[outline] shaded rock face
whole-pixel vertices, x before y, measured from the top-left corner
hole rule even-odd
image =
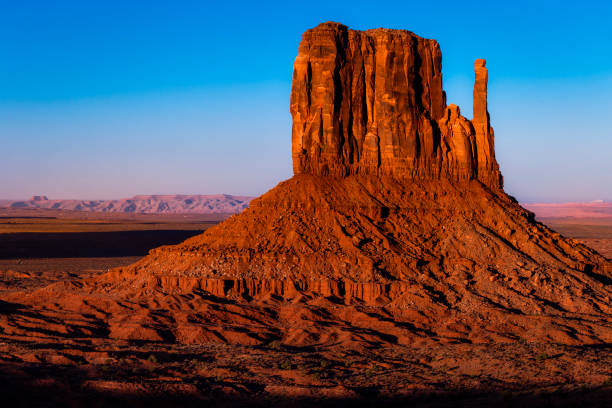
[[[325,23],[304,33],[294,67],[291,99],[293,158],[294,174],[345,176],[351,174],[386,175],[401,179],[438,179],[463,180],[478,179],[492,188],[502,188],[502,183],[493,148],[493,132],[489,125],[486,100],[487,74],[484,60],[476,60],[476,79],[474,91],[474,120],[470,122],[460,114],[459,108],[453,105],[447,106],[442,84],[440,47],[436,41],[422,38],[408,31],[382,29],[355,31],[336,23]]]

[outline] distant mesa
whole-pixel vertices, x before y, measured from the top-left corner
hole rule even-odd
[[[35,195],[30,198],[30,201],[48,201],[48,197],[43,195],[44,196],[39,195]]]
[[[612,202],[608,202],[603,200],[598,200],[591,202],[545,203],[533,203],[523,204],[524,207],[533,212],[540,218],[612,218]]]
[[[138,195],[128,199],[110,200],[50,200],[45,196],[34,196],[25,201],[8,201],[5,205],[12,208],[32,208],[96,212],[125,213],[160,214],[234,214],[243,211],[254,197],[244,196],[236,196],[224,194],[217,195]]]

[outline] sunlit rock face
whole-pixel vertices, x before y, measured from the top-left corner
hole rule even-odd
[[[478,179],[492,188],[502,188],[501,175],[494,155],[493,132],[489,123],[487,109],[487,71],[484,60],[476,60],[476,79],[474,91],[474,121],[469,121],[461,116],[459,108],[453,105],[447,106],[442,84],[440,47],[436,41],[422,38],[408,31],[383,29],[356,31],[337,23],[324,23],[304,33],[294,65],[291,110],[293,120],[292,155],[295,174],[343,176],[354,174],[390,176],[401,179],[438,179],[463,180]]]

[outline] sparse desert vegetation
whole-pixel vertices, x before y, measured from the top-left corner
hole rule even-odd
[[[78,405],[100,400],[110,403],[161,405],[171,403],[198,405],[212,396],[225,395],[224,400],[240,405],[248,404],[254,394],[262,406],[270,403],[291,405],[284,397],[305,404],[325,405],[339,397],[351,406],[368,403],[371,399],[393,406],[447,406],[448,400],[477,407],[483,400],[509,407],[518,404],[583,404],[603,407],[612,392],[610,352],[606,347],[573,347],[532,342],[527,335],[515,343],[486,345],[439,344],[430,348],[400,348],[358,347],[337,349],[333,346],[295,348],[284,346],[282,340],[274,339],[266,344],[250,346],[214,345],[187,346],[162,343],[99,340],[93,343],[69,339],[45,344],[25,342],[4,331],[0,336],[1,379],[5,396],[18,398],[23,389],[29,390],[27,402],[59,404],[67,398]],[[135,262],[140,256],[64,258],[37,258],[35,249],[31,255],[0,260],[2,291],[26,290],[30,291],[53,282],[72,282],[102,274],[106,269]],[[199,232],[218,221],[196,220],[186,224],[180,217],[164,216],[137,222],[114,215],[95,220],[95,213],[83,223],[88,230],[93,225],[115,231],[145,229],[154,233],[156,228]],[[0,211],[0,228],[3,234],[35,232],[79,232],[80,221],[67,214],[55,218],[53,231],[48,218],[19,218]],[[612,244],[612,223],[599,220],[594,229],[587,219],[542,220],[568,236]],[[15,311],[10,304],[1,303],[0,312],[5,320]],[[48,241],[51,247],[61,245],[62,236],[58,234]],[[147,400],[144,395],[163,392],[163,397]],[[15,228],[15,223],[19,223],[19,232],[9,232],[5,225]]]

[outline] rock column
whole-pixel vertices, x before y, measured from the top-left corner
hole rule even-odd
[[[494,142],[494,135],[493,130],[490,125],[490,121],[487,104],[488,69],[486,67],[486,60],[482,59],[477,59],[474,64],[475,72],[475,80],[473,94],[473,115],[472,124],[475,130],[477,163],[477,170],[478,178],[486,184],[496,187],[501,187],[501,176],[498,169],[498,165],[495,159]]]

